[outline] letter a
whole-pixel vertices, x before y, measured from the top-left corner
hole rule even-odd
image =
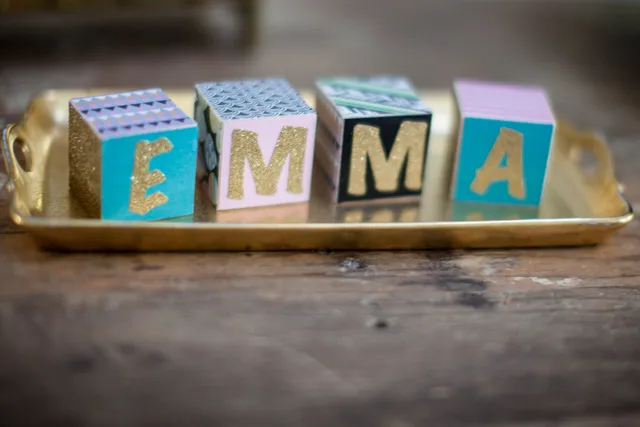
[[[348,188],[348,192],[353,195],[363,195],[367,192],[366,183],[366,166],[368,157],[373,172],[376,189],[381,192],[393,192],[398,190],[400,173],[406,157],[408,156],[405,177],[405,187],[411,190],[419,190],[422,185],[423,174],[422,174],[425,151],[427,129],[428,125],[424,122],[406,121],[401,124],[388,159],[385,154],[380,136],[379,128],[373,126],[358,124],[354,128]]]
[[[506,180],[508,183],[508,192],[510,196],[519,199],[524,199],[525,195],[525,189],[523,171],[523,157],[522,153],[523,141],[523,135],[513,130],[505,128],[501,128],[500,132],[493,146],[482,167],[476,171],[476,176],[471,185],[471,190],[478,194],[483,194],[493,182]],[[501,166],[500,163],[506,155],[506,166]]]
[[[146,193],[149,188],[162,182],[167,178],[161,171],[157,170],[149,171],[150,160],[155,156],[172,151],[173,145],[165,137],[152,142],[146,141],[140,141],[136,144],[130,195],[129,210],[134,213],[144,215],[157,206],[164,204],[168,201],[168,197],[161,192],[156,192],[147,197]]]

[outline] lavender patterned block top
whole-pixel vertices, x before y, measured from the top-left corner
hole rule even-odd
[[[80,98],[74,98],[70,102],[99,135],[103,139],[119,138],[136,134],[171,130],[188,127],[196,126],[195,122],[173,103],[161,89],[154,88],[146,90]]]
[[[456,80],[453,84],[461,115],[465,117],[475,117],[511,121],[522,121],[540,123],[555,123],[554,115],[545,90],[540,87],[502,84],[469,80]]]

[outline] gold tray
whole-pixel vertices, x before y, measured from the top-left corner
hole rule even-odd
[[[8,126],[3,135],[3,149],[12,195],[9,213],[13,221],[32,235],[44,249],[77,251],[98,250],[141,251],[250,250],[367,250],[573,246],[597,244],[633,219],[631,205],[621,195],[613,171],[612,159],[605,142],[594,134],[578,130],[564,121],[558,124],[544,198],[537,212],[515,207],[496,207],[489,205],[452,204],[448,199],[454,149],[452,133],[455,124],[453,102],[449,91],[425,91],[420,93],[434,113],[425,179],[424,193],[420,200],[333,205],[326,200],[318,179],[314,179],[311,201],[307,204],[219,212],[200,198],[200,191],[195,191],[196,211],[192,217],[152,222],[102,221],[88,218],[68,190],[67,133],[68,100],[72,97],[114,92],[120,90],[56,90],[46,92],[32,100],[20,124]],[[189,90],[167,90],[168,95],[186,111],[191,111],[193,92]],[[583,167],[586,154],[595,161],[591,168]],[[313,105],[313,93],[303,90],[303,96]]]

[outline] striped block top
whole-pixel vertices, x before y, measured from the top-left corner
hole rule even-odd
[[[318,90],[333,106],[344,119],[363,117],[422,115],[431,113],[430,109],[422,102],[409,80],[401,76],[385,76],[361,77],[342,77],[326,78],[316,81],[316,86]]]

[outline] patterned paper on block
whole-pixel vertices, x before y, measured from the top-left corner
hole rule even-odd
[[[404,196],[421,195],[430,130],[431,112],[422,102],[408,80],[398,76],[377,76],[368,78],[355,78],[345,77],[320,79],[316,84],[316,103],[318,114],[318,124],[315,166],[322,171],[321,175],[332,190],[332,199],[337,202],[365,200]]]
[[[91,216],[112,220],[156,220],[191,215],[194,208],[194,194],[197,151],[197,125],[166,96],[162,90],[154,89],[72,99],[69,106],[69,140],[70,188]]]
[[[461,80],[454,83],[455,95],[459,111],[458,146],[452,193],[453,200],[459,201],[538,206],[542,197],[552,145],[555,122],[553,113],[545,91],[541,88]]]
[[[317,116],[315,112],[284,78],[199,83],[195,86],[196,96],[194,112],[199,128],[199,139],[200,163],[199,178],[209,197],[219,211],[234,209],[304,202],[309,201],[316,125]]]

